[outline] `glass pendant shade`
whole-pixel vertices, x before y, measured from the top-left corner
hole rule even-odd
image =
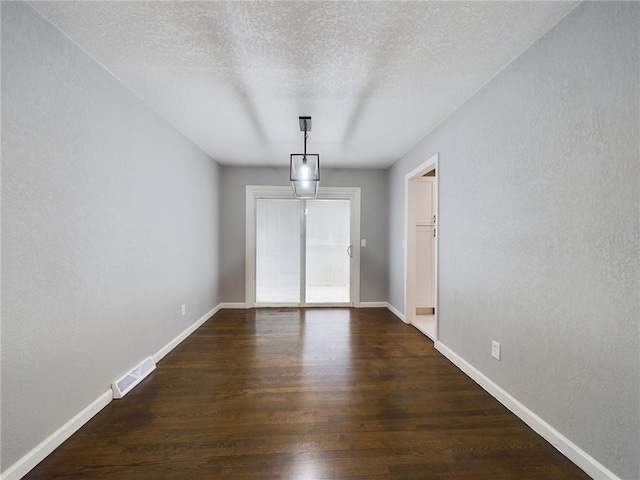
[[[293,188],[294,196],[297,198],[316,198],[318,189],[319,181],[292,181],[291,183]]]
[[[320,178],[319,163],[319,154],[290,154],[290,179],[295,196],[299,198],[316,198]]]

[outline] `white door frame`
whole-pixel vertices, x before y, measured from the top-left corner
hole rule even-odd
[[[415,320],[415,313],[416,309],[414,297],[415,285],[415,242],[410,240],[413,236],[412,220],[413,216],[413,206],[410,201],[409,183],[411,179],[417,178],[422,176],[435,168],[436,170],[436,182],[439,183],[438,154],[435,154],[425,162],[414,169],[405,175],[405,246],[404,265],[405,269],[404,296],[404,309],[405,323],[413,324]],[[435,323],[434,346],[438,339],[438,246],[440,217],[438,212],[439,206],[438,198],[439,194],[439,188],[436,188],[435,209],[437,225],[436,223],[434,274],[435,278],[434,283],[435,287],[434,298],[434,319]]]
[[[247,308],[252,308],[256,306],[255,278],[256,264],[256,199],[295,199],[291,187],[246,185],[245,206],[246,211],[245,240],[245,299]],[[332,199],[347,200],[351,201],[350,235],[352,250],[350,281],[350,304],[322,304],[318,306],[360,306],[360,207],[361,191],[360,187],[319,187],[316,199]],[[300,304],[269,304],[269,306],[296,306]],[[307,304],[304,306],[316,306],[313,304]]]

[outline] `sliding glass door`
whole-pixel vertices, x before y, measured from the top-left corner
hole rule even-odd
[[[319,199],[307,200],[272,198],[256,198],[255,203],[255,305],[280,305],[351,304],[353,251],[352,240],[352,208],[350,199]]]
[[[299,200],[289,199],[256,199],[256,303],[300,303],[300,285],[301,265],[300,246],[301,220]]]
[[[350,200],[306,200],[305,205],[306,234],[305,249],[305,297],[306,303],[350,303],[350,264],[352,248],[350,244]]]

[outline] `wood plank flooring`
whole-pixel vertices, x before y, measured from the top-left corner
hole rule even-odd
[[[24,478],[31,479],[223,479],[228,480],[281,479],[303,480],[382,479],[586,479],[586,475],[435,350],[431,341],[384,309],[286,309],[222,310],[160,362],[156,371],[123,399],[114,401]]]

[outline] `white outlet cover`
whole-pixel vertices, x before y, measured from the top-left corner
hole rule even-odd
[[[366,247],[366,239],[361,239],[361,247]]]
[[[500,360],[501,358],[501,347],[500,343],[494,340],[492,340],[492,349],[491,354],[495,359]]]

